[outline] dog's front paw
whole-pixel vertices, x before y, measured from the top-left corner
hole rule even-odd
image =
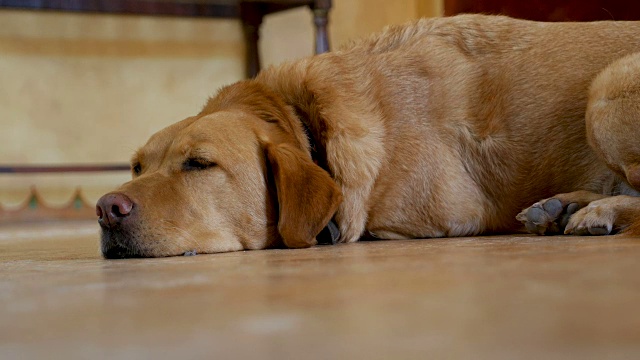
[[[565,230],[565,234],[584,235],[607,235],[618,232],[626,228],[638,218],[640,199],[626,196],[616,196],[592,202],[574,214],[570,220]]]
[[[535,234],[542,235],[562,234],[571,217],[580,207],[579,203],[564,201],[556,197],[552,197],[538,202],[519,213],[515,218],[523,223],[528,231]]]
[[[590,205],[580,210],[571,218],[564,231],[565,234],[582,235],[609,235],[612,231],[615,220],[615,216],[614,212],[607,208],[596,205]]]

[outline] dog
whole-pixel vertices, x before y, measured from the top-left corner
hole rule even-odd
[[[265,248],[302,248],[317,245],[317,236],[332,220],[339,231],[339,243],[351,243],[363,238],[386,239],[435,238],[528,231],[539,234],[612,234],[640,235],[640,125],[640,22],[542,23],[497,16],[463,15],[445,18],[423,19],[404,26],[388,27],[383,33],[355,42],[341,50],[294,61],[263,70],[255,79],[241,81],[221,89],[199,113],[155,133],[131,160],[133,179],[100,199],[96,209],[102,231],[101,250],[105,258],[174,256],[189,253],[212,253]]]

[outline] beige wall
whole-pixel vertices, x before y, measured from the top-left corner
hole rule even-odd
[[[133,151],[158,129],[197,112],[207,98],[221,86],[243,78],[244,50],[240,23],[234,20],[202,20],[16,11],[0,11],[0,164],[41,163],[126,162]],[[330,22],[332,47],[338,47],[351,39],[382,29],[385,25],[401,23],[422,16],[438,16],[442,11],[441,0],[335,0]],[[75,184],[82,185],[91,202],[101,193],[128,179],[128,173],[96,176],[62,175],[13,176],[0,175],[0,204],[15,204],[25,197],[30,184],[36,184],[51,202],[58,203],[69,197]],[[311,15],[307,9],[302,8],[268,16],[262,29],[261,49],[264,64],[275,64],[285,60],[310,55],[313,49]]]

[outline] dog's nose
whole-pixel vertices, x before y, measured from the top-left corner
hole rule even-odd
[[[98,221],[101,226],[107,228],[112,228],[121,223],[124,219],[130,215],[134,205],[133,201],[128,197],[121,193],[110,193],[101,197],[96,204],[96,214],[98,217]]]

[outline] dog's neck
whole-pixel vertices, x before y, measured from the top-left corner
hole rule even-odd
[[[309,143],[309,149],[311,157],[315,164],[321,166],[326,171],[327,169],[320,165],[319,165],[318,160],[318,148],[317,143],[306,121],[300,118],[299,119],[301,125]]]
[[[309,109],[297,108],[278,92],[255,80],[244,80],[221,89],[218,95],[209,100],[198,116],[203,116],[218,111],[226,110],[235,108],[252,114],[269,123],[277,124],[285,135],[286,141],[290,141],[306,151],[308,150],[313,161],[320,167],[329,173],[323,143],[319,137],[321,133],[318,128],[318,124],[313,122],[316,118],[309,115]],[[340,236],[338,228],[333,219],[316,237],[318,244],[335,244]]]
[[[319,146],[308,124],[308,119],[303,118],[300,116],[300,112],[296,112],[298,116],[297,116],[308,140],[310,154],[312,159],[315,164],[321,167],[328,172],[325,161],[320,160]],[[316,239],[319,245],[329,245],[336,244],[340,237],[340,231],[334,219],[331,219],[327,225],[323,229],[316,237]],[[326,156],[322,156],[322,160],[326,158]]]

